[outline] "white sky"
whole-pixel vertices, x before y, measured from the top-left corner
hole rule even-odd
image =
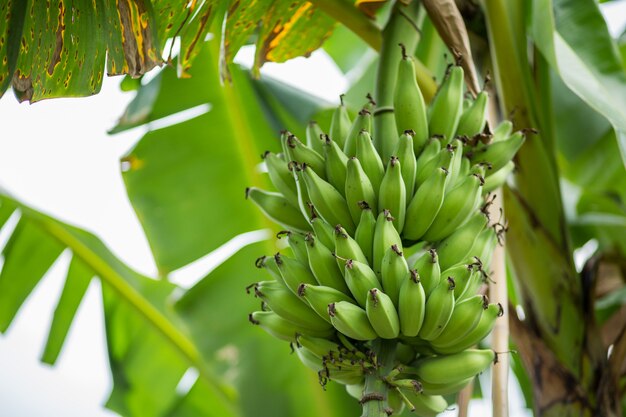
[[[133,95],[123,94],[118,89],[119,78],[106,78],[100,94],[90,98],[49,100],[34,105],[18,104],[10,92],[0,99],[0,121],[3,133],[0,137],[0,186],[21,200],[66,221],[95,232],[123,261],[144,274],[155,275],[155,266],[144,236],[127,199],[119,168],[119,159],[141,136],[143,130],[137,129],[111,137],[106,134]],[[0,336],[0,416],[55,417],[99,417],[116,415],[100,407],[108,396],[111,384],[106,355],[99,284],[94,281],[84,299],[57,364],[53,368],[39,363],[52,314],[63,284],[64,272],[67,268],[67,257],[62,257],[31,296],[7,333]],[[311,59],[297,59],[281,65],[267,64],[263,72],[293,83],[332,102],[346,89],[346,81],[323,53],[315,53]],[[614,34],[626,24],[626,0],[603,5]],[[491,415],[487,403],[478,402],[472,406],[475,415],[486,416]],[[201,266],[180,279],[188,285],[201,275],[205,266]],[[519,392],[512,396],[512,410],[518,417],[522,415]],[[237,57],[243,62],[251,62],[252,52],[249,48]],[[0,233],[0,246],[6,240],[6,230]],[[451,417],[455,412],[445,413]]]

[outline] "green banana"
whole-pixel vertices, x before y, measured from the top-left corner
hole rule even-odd
[[[454,309],[454,293],[455,283],[453,279],[449,277],[444,281],[442,280],[438,286],[431,293],[426,300],[424,321],[418,335],[424,340],[431,341],[437,338],[441,333],[449,321]]]
[[[432,348],[429,342],[422,339],[418,337],[410,337],[406,338],[403,338],[402,341],[416,350],[417,354],[417,359],[424,356],[433,355],[437,353]]]
[[[360,220],[362,210],[360,206],[360,202],[365,201],[370,208],[375,211],[377,206],[376,196],[371,182],[362,167],[357,157],[353,157],[348,160],[347,167],[347,171],[345,185],[345,195],[348,206],[354,222],[356,225]]]
[[[345,199],[333,186],[319,177],[315,171],[304,164],[302,167],[302,174],[310,199],[319,215],[331,225],[342,224],[350,233],[354,233],[355,227]]]
[[[451,277],[455,280],[455,285],[454,294],[455,298],[459,298],[465,291],[469,282],[470,282],[472,276],[475,271],[474,265],[470,263],[471,264],[459,264],[449,268],[441,273],[441,276],[446,277]]]
[[[452,150],[452,158],[449,164],[450,177],[446,186],[447,191],[453,188],[457,182],[458,178],[463,178],[459,176],[461,169],[462,162],[463,158],[463,142],[457,138],[452,141],[450,147]],[[445,166],[444,163],[443,161],[442,166]]]
[[[372,117],[370,112],[366,109],[362,109],[353,123],[351,128],[346,138],[344,146],[344,153],[349,157],[358,156],[356,155],[357,147],[357,139],[362,131],[371,132],[372,128]]]
[[[482,263],[474,263],[474,269],[466,286],[465,291],[456,298],[457,303],[465,300],[475,295],[480,292],[481,293],[484,291],[480,291],[481,287],[486,284],[488,275],[483,269]],[[479,258],[475,257],[478,262]]]
[[[416,178],[418,173],[425,167],[428,162],[437,157],[440,153],[442,148],[441,141],[439,137],[432,137],[427,143],[424,148],[420,154],[416,154],[417,161],[417,165]],[[419,182],[416,183],[419,185]]]
[[[418,164],[416,175],[416,183],[418,187],[423,184],[426,180],[437,168],[442,167],[446,169],[450,174],[450,168],[454,158],[455,152],[454,148],[450,145],[446,145],[439,153],[436,157],[431,159],[421,166]],[[451,182],[448,179],[447,185]]]
[[[480,259],[483,265],[490,265],[492,256],[496,246],[498,242],[498,235],[494,227],[487,227],[479,234],[476,240],[472,249],[472,253]]]
[[[487,175],[490,175],[496,172],[502,168],[510,161],[511,161],[523,144],[525,140],[525,135],[521,130],[513,134],[506,139],[488,144],[474,151],[470,159],[475,163],[485,163],[490,165],[491,169],[489,169]]]
[[[488,193],[493,191],[505,184],[506,181],[510,174],[514,171],[515,167],[515,163],[513,161],[509,161],[499,170],[494,172],[487,176],[485,180],[485,184],[483,188],[483,193]]]
[[[481,288],[486,281],[484,273],[480,269],[475,269],[470,277],[469,281],[466,286],[465,290],[462,294],[455,298],[455,302],[458,303],[462,302],[483,291],[480,291]]]
[[[345,387],[348,394],[355,399],[360,400],[362,398],[364,390],[364,385],[362,384],[353,384],[349,385],[346,385]]]
[[[446,143],[450,143],[453,139],[460,119],[463,108],[463,85],[464,75],[462,67],[458,66],[453,66],[450,70],[433,100],[429,108],[429,129],[430,135],[442,135]]]
[[[377,274],[380,274],[382,265],[382,261],[387,249],[394,245],[402,247],[401,239],[393,224],[393,218],[387,209],[386,209],[378,215],[374,232],[373,247],[373,263],[372,267]]]
[[[464,379],[454,383],[444,384],[434,384],[428,383],[424,381],[419,381],[422,387],[423,394],[428,395],[448,395],[456,393],[462,390],[466,386],[474,380],[474,376]]]
[[[393,223],[398,233],[401,233],[404,226],[406,213],[406,190],[401,171],[402,167],[397,157],[391,156],[387,169],[380,185],[379,198],[379,207],[389,210],[390,214],[394,217]]]
[[[371,182],[377,197],[381,183],[385,173],[383,162],[375,148],[370,135],[367,131],[363,130],[357,135],[356,142],[356,156]]]
[[[398,337],[400,329],[398,314],[393,302],[389,296],[376,288],[371,288],[366,298],[366,313],[370,323],[378,336],[384,339],[394,339]]]
[[[429,136],[427,112],[425,102],[416,80],[415,68],[412,58],[405,53],[403,46],[403,56],[398,68],[398,74],[394,97],[394,110],[398,134],[410,129],[416,133],[413,139],[414,154],[419,155],[427,141]]]
[[[353,339],[363,341],[376,339],[378,336],[370,323],[365,310],[349,302],[344,301],[328,304],[328,313],[334,327],[340,332]]]
[[[308,256],[308,263],[311,270],[317,281],[320,285],[332,287],[350,295],[349,290],[345,283],[342,273],[331,250],[321,243],[314,235],[309,233],[305,238],[305,246]]]
[[[293,158],[290,151],[290,147],[288,145],[288,138],[293,134],[287,130],[282,130],[280,133],[280,139],[281,147],[283,152],[284,158],[287,162],[289,162],[293,160]]]
[[[268,305],[271,310],[280,316],[299,326],[306,328],[323,331],[330,328],[328,323],[314,312],[309,306],[280,283],[275,281],[264,281],[254,286],[255,295]]]
[[[350,129],[352,123],[346,108],[343,102],[343,93],[340,97],[340,104],[333,113],[330,126],[330,136],[334,142],[335,142],[343,149],[344,145]]]
[[[341,270],[343,270],[346,260],[350,259],[367,264],[367,259],[358,243],[351,237],[341,225],[337,225],[335,229],[335,255],[337,258],[337,262]]]
[[[338,331],[337,336],[337,337],[343,346],[351,352],[357,354],[366,354],[360,351],[350,339],[345,335]]]
[[[412,392],[417,393],[421,393],[423,390],[420,382],[414,379],[408,379],[405,378],[401,379],[393,379],[389,382],[391,386],[406,390]]]
[[[403,283],[409,275],[409,269],[406,260],[397,244],[392,244],[387,250],[382,260],[381,271],[382,284],[386,293],[397,306],[398,304],[400,289]]]
[[[469,221],[455,231],[436,246],[439,258],[441,268],[446,269],[458,263],[463,261],[469,256],[475,241],[483,229],[487,226],[489,219],[487,215],[481,211],[479,211],[471,217]]]
[[[377,103],[376,102],[371,94],[372,93],[367,93],[366,96],[367,100],[368,100],[366,104],[362,107],[365,109],[371,112],[375,110],[374,109]]]
[[[446,195],[440,209],[432,223],[423,237],[423,240],[433,242],[441,240],[449,235],[466,221],[474,212],[480,202],[481,190],[485,180],[479,174],[472,174],[466,178]]]
[[[503,312],[502,306],[499,304],[491,304],[484,310],[478,323],[472,330],[461,338],[461,339],[450,345],[444,346],[432,346],[438,353],[445,354],[452,354],[463,351],[483,340],[492,330],[498,317],[502,316]]]
[[[345,385],[362,384],[364,381],[364,368],[358,364],[353,365],[348,363],[336,364],[331,363],[322,360],[324,367],[318,371],[318,376],[320,384],[324,386],[329,380]]]
[[[255,325],[259,325],[267,332],[271,335],[279,339],[291,342],[295,342],[296,336],[301,330],[294,324],[283,318],[271,311],[258,311],[250,314],[248,318],[251,323]]]
[[[350,259],[345,262],[345,268],[344,273],[345,281],[357,303],[363,307],[365,307],[369,290],[380,287],[381,285],[375,273],[367,264]]]
[[[316,330],[299,326],[271,311],[257,311],[249,314],[249,320],[253,325],[258,325],[273,336],[279,339],[295,343],[297,334],[305,334],[317,337],[329,337],[334,333],[334,329],[328,330]]]
[[[454,345],[477,326],[482,316],[483,310],[487,309],[489,304],[486,296],[482,295],[475,295],[455,304],[453,313],[448,323],[442,333],[430,343],[434,346],[447,346]]]
[[[439,285],[441,278],[441,271],[438,259],[438,255],[435,249],[430,249],[430,250],[422,254],[416,261],[413,267],[418,273],[427,298],[435,288]]]
[[[332,140],[327,136],[325,136],[324,148],[324,152],[326,159],[326,175],[329,182],[343,195],[345,187],[347,166],[348,158],[338,144],[338,143]]]
[[[338,368],[334,369],[326,368],[318,372],[318,375],[320,379],[320,382],[323,386],[326,380],[334,381],[340,384],[346,385],[363,384],[364,382],[363,370],[359,368],[341,369]]]
[[[288,165],[288,169],[290,170],[296,185],[298,201],[298,205],[297,206],[304,217],[308,219],[313,214],[311,210],[311,204],[310,197],[303,179],[302,174],[302,167],[295,161],[291,161]]]
[[[300,346],[295,343],[296,348],[294,350],[297,356],[303,365],[312,370],[318,372],[324,369],[323,360],[315,355],[315,354],[306,348]],[[300,334],[295,337],[299,340]],[[293,350],[294,343],[291,344]]]
[[[415,191],[415,183],[417,164],[413,147],[413,142],[414,132],[411,130],[406,131],[400,136],[398,146],[394,154],[397,155],[401,168],[402,166],[401,172],[403,180],[405,184],[406,196],[407,203],[409,202]]]
[[[402,414],[404,410],[407,405],[409,406],[409,410],[413,411],[413,406],[408,401],[405,396],[398,387],[394,387],[394,389],[389,389],[387,395],[387,405],[388,409],[386,411],[387,415],[392,415],[394,416]]]
[[[328,248],[334,248],[335,243],[334,240],[334,227],[329,224],[323,219],[314,212],[310,221],[311,225],[316,237],[322,244]]]
[[[263,156],[271,182],[276,188],[292,205],[297,206],[298,204],[298,197],[296,184],[286,162],[277,155],[269,151],[266,151]]]
[[[260,269],[265,269],[270,275],[274,279],[282,284],[287,288],[279,268],[277,264],[274,256],[262,256],[257,258],[255,262],[255,266]]]
[[[374,234],[376,223],[376,218],[375,218],[371,208],[364,202],[360,202],[361,209],[361,215],[355,234],[354,238],[363,252],[369,265],[373,265],[373,248]]]
[[[426,295],[418,274],[416,270],[411,270],[409,277],[405,279],[400,288],[399,294],[398,309],[401,333],[405,336],[410,337],[417,336],[422,326],[425,313],[425,309]]]
[[[350,297],[337,289],[330,287],[307,284],[304,283],[299,285],[297,295],[305,300],[314,311],[320,316],[329,322],[330,320],[327,310],[329,304],[341,301],[355,303],[355,301]]]
[[[444,411],[448,408],[448,404],[444,397],[437,395],[427,395],[423,393],[416,393],[415,390],[403,390],[403,396],[404,394],[412,407],[411,411],[416,415],[422,417],[435,417]]]
[[[486,91],[481,91],[473,102],[470,107],[463,112],[459,121],[456,133],[457,136],[465,136],[470,138],[477,134],[481,133],[485,127],[487,114],[488,95]]]
[[[320,338],[303,335],[298,335],[297,340],[297,345],[306,349],[318,358],[323,360],[332,358],[339,359],[345,357],[350,357],[352,356],[349,351],[338,343],[324,338]]]
[[[297,289],[301,283],[317,284],[317,282],[307,265],[295,259],[280,255],[278,252],[274,257],[283,278],[285,284],[292,292],[297,294]]]
[[[324,158],[316,151],[303,144],[295,135],[288,136],[287,142],[292,159],[302,164],[305,164],[311,167],[322,179],[326,178]]]
[[[310,121],[306,129],[306,133],[307,147],[315,151],[320,155],[324,154],[322,138],[325,135],[316,121]]]
[[[306,233],[310,228],[307,222],[298,209],[288,202],[289,201],[279,193],[270,192],[254,187],[250,187],[246,189],[246,197],[255,203],[268,218],[284,227]]]
[[[511,134],[513,129],[513,125],[511,121],[505,120],[500,123],[492,132],[492,138],[491,142],[493,143],[501,141],[507,139]]]
[[[325,379],[336,380],[340,377],[347,382],[360,382],[363,378],[363,369],[358,364],[352,365],[343,363],[339,365],[331,363],[323,358],[318,357],[314,352],[303,346],[295,344],[295,349],[296,354],[302,363],[310,369],[317,372],[321,380]],[[298,335],[296,339],[300,340],[300,335]],[[294,345],[292,342],[292,348]]]
[[[293,254],[297,260],[304,264],[308,264],[308,258],[306,246],[305,241],[305,236],[299,233],[286,230],[277,233],[276,237],[279,239],[286,235],[289,246],[292,250]]]
[[[406,211],[405,224],[403,235],[406,239],[417,240],[423,236],[432,224],[440,210],[444,201],[446,183],[448,178],[448,171],[444,168],[437,168],[425,182],[418,187],[416,192],[409,204]]]
[[[457,180],[460,178],[464,178],[468,175],[470,174],[470,169],[471,163],[468,157],[463,156],[459,170],[459,175],[457,176]]]
[[[456,354],[441,356],[430,357],[422,360],[415,365],[415,372],[419,377],[420,380],[435,384],[441,384],[454,383],[471,377],[483,371],[495,360],[496,356],[494,351],[487,349],[482,350],[476,349],[468,349],[464,351]]]
[[[401,342],[397,344],[396,353],[396,360],[402,363],[411,363],[416,357],[417,353],[415,349],[411,346],[407,344]],[[399,309],[398,315],[400,319]],[[402,325],[401,328],[402,330]]]

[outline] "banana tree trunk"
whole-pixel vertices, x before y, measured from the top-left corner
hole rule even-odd
[[[513,338],[525,368],[533,382],[534,408],[536,417],[597,416],[621,416],[616,380],[600,338],[599,330],[595,325],[591,298],[594,273],[578,275],[574,266],[571,246],[565,220],[553,147],[554,135],[549,121],[541,113],[541,105],[550,106],[537,100],[538,92],[549,92],[549,74],[545,63],[539,55],[530,64],[527,53],[528,49],[524,17],[527,4],[524,0],[484,0],[483,7],[486,18],[491,54],[493,60],[502,114],[511,115],[516,129],[535,128],[542,133],[529,137],[516,158],[517,170],[514,187],[506,187],[503,193],[505,209],[510,227],[507,236],[507,249],[520,295],[520,303],[524,310],[524,321],[511,314],[510,321]]]

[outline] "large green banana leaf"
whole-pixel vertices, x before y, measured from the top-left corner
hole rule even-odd
[[[302,365],[286,343],[276,340],[248,322],[247,313],[258,309],[258,300],[246,294],[245,287],[252,282],[269,278],[254,267],[253,259],[274,246],[266,244],[251,245],[236,254],[188,291],[166,281],[141,276],[119,261],[94,235],[55,220],[4,195],[0,199],[0,215],[3,224],[17,211],[19,219],[3,252],[6,259],[0,278],[0,331],[6,330],[26,298],[63,250],[69,249],[73,255],[63,292],[57,304],[43,359],[54,364],[89,281],[95,276],[102,280],[107,348],[114,386],[106,406],[124,416],[284,416],[355,415],[359,405],[347,396],[343,387],[331,383],[323,389],[316,374]],[[180,382],[191,375],[191,389],[181,391]]]
[[[237,234],[270,226],[253,204],[244,200],[245,188],[252,185],[267,187],[267,178],[259,172],[260,156],[266,150],[279,151],[279,130],[288,128],[298,135],[304,135],[304,122],[315,114],[323,125],[328,116],[319,113],[324,102],[315,101],[292,88],[274,81],[253,81],[248,72],[236,66],[231,67],[232,84],[220,86],[215,45],[210,41],[200,54],[188,79],[177,79],[173,69],[168,67],[147,84],[141,87],[114,131],[164,118],[204,104],[205,112],[197,117],[148,132],[124,159],[127,169],[123,175],[131,201],[145,230],[160,272],[164,275],[193,261],[221,245]]]
[[[178,399],[175,389],[181,378],[190,367],[198,370],[202,394],[215,412],[204,415],[227,416],[240,416],[237,404],[221,377],[217,376],[194,344],[187,330],[173,310],[171,296],[176,286],[163,280],[154,280],[136,273],[116,258],[96,236],[58,221],[19,203],[5,195],[0,195],[0,225],[4,224],[14,212],[19,218],[3,251],[5,262],[0,273],[0,332],[6,331],[26,298],[63,250],[69,249],[73,255],[63,291],[56,308],[43,357],[44,362],[52,363],[56,360],[77,308],[92,277],[96,276],[102,281],[108,351],[114,383],[114,388],[108,403],[109,408],[128,416],[162,416],[177,403],[188,401],[186,392]]]
[[[308,54],[319,47],[332,30],[335,22],[306,1],[277,0],[236,2],[228,0],[93,0],[53,0],[44,5],[40,0],[8,0],[0,2],[0,97],[10,85],[20,101],[27,100],[33,102],[46,98],[84,96],[94,94],[100,90],[106,57],[108,75],[127,74],[137,77],[171,59],[171,39],[180,39],[180,52],[178,62],[178,76],[186,76],[212,26],[223,30],[224,45],[223,54],[224,70],[238,51],[258,29],[255,68],[259,68],[267,61],[281,62],[294,57]]]
[[[591,0],[534,0],[532,6],[532,33],[537,47],[554,70],[562,79],[568,88],[584,100],[587,104],[606,118],[615,127],[617,143],[626,167],[626,73],[616,44],[609,34],[606,24],[595,1]],[[545,10],[554,10],[554,13],[546,13]]]

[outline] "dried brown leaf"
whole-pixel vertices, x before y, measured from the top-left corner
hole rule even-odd
[[[465,80],[468,88],[472,95],[476,96],[480,90],[478,79],[472,57],[468,35],[464,21],[454,1],[455,0],[422,0],[429,16],[441,37],[462,67],[465,73]]]

